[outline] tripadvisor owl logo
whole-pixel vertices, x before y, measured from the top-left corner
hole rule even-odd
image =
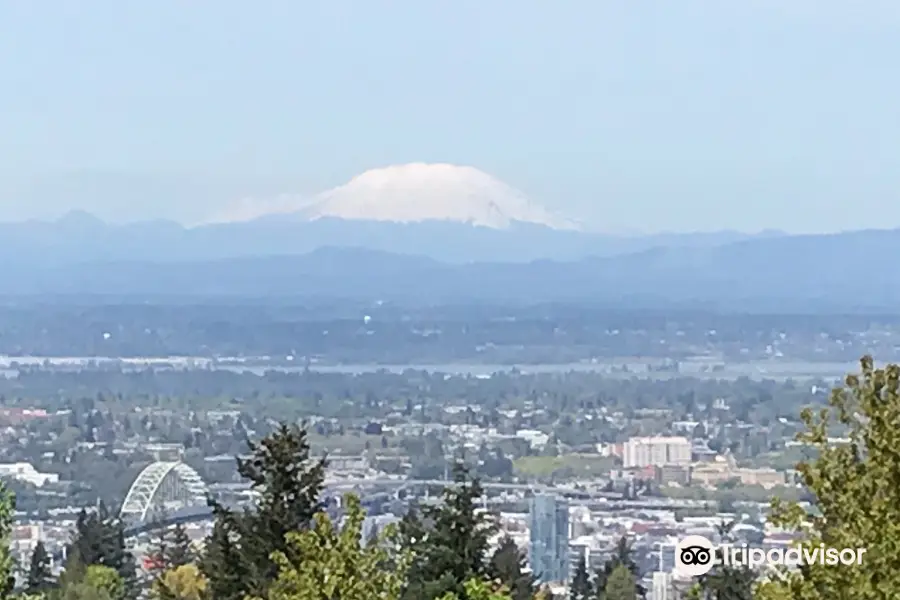
[[[767,549],[742,545],[715,545],[705,537],[692,535],[681,539],[675,549],[675,573],[680,576],[693,577],[705,575],[717,564],[732,566],[744,566],[754,570],[765,566],[777,575],[783,573],[778,567],[791,567],[801,565],[848,566],[861,564],[866,548],[830,548],[822,544],[818,546]]]
[[[715,547],[710,540],[702,536],[687,536],[679,541],[675,549],[675,574],[691,577],[701,576],[709,572],[714,565],[715,553]]]

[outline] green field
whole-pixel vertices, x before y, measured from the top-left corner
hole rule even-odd
[[[517,477],[528,479],[551,479],[555,480],[606,476],[615,465],[614,459],[590,454],[568,454],[557,456],[538,456],[520,457],[514,461],[514,472]]]
[[[670,498],[682,499],[718,501],[726,500],[740,502],[740,501],[765,503],[776,497],[788,501],[797,501],[801,499],[802,489],[791,486],[778,486],[770,488],[754,485],[739,485],[730,489],[709,489],[698,487],[680,487],[664,486],[661,490],[662,495]]]

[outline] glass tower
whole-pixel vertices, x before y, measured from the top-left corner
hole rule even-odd
[[[529,505],[529,526],[530,530],[529,563],[534,576],[542,583],[558,582],[567,583],[569,579],[569,509],[568,502],[553,495],[541,495],[532,496]]]

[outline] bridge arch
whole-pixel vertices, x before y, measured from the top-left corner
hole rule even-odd
[[[198,473],[191,467],[181,461],[159,461],[150,464],[139,473],[130,487],[120,510],[120,518],[132,522],[146,522],[156,510],[167,508],[173,503],[189,506],[205,505],[208,492],[207,486]]]

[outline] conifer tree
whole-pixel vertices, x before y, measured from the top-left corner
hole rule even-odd
[[[115,551],[111,565],[116,571],[122,579],[124,587],[124,598],[130,600],[135,598],[139,595],[140,590],[137,578],[137,565],[134,556],[127,548],[124,525],[120,521],[116,520],[113,524],[115,533],[115,543],[114,547]]]
[[[532,574],[527,567],[527,557],[510,536],[506,535],[499,541],[498,546],[490,560],[488,569],[490,579],[498,581],[507,589],[512,600],[531,600],[534,596],[536,589],[536,581]]]
[[[60,575],[58,581],[59,596],[65,598],[69,594],[69,590],[80,584],[83,580],[86,572],[86,567],[81,561],[77,553],[71,553],[67,557],[64,569]]]
[[[247,582],[250,572],[249,565],[243,561],[241,549],[237,544],[240,536],[235,515],[219,511],[216,515],[214,526],[206,545],[205,552],[201,560],[200,567],[207,579],[210,596],[218,600],[242,600],[245,596],[243,590],[247,588]],[[213,572],[217,573],[213,577],[205,574]]]
[[[569,596],[570,600],[592,600],[594,596],[594,592],[593,587],[588,570],[584,554],[580,554],[570,588]]]
[[[306,431],[295,425],[283,425],[258,443],[248,442],[250,457],[246,460],[237,458],[237,467],[240,475],[249,482],[258,499],[254,510],[233,511],[211,500],[216,523],[213,533],[207,541],[205,554],[200,566],[209,583],[209,589],[217,600],[242,600],[246,595],[263,598],[279,570],[271,558],[274,552],[286,550],[286,533],[306,530],[321,507],[320,498],[324,483],[325,460],[312,460]]]
[[[153,554],[155,559],[152,571],[155,576],[151,588],[152,594],[156,600],[178,600],[184,595],[190,596],[199,593],[199,584],[205,591],[208,581],[194,566],[194,571],[188,570],[179,570],[180,566],[193,565],[195,557],[190,540],[183,525],[179,523],[170,530],[162,529]],[[171,585],[176,585],[178,590],[171,589]],[[184,592],[190,588],[191,592]]]
[[[631,571],[625,564],[619,563],[611,572],[606,582],[603,594],[604,600],[636,600],[638,597],[636,590],[636,579]]]
[[[167,529],[160,522],[155,530],[155,537],[147,554],[147,558],[149,558],[151,562],[150,572],[157,577],[163,573],[167,569],[166,560],[166,556],[169,550],[169,534]]]
[[[105,505],[101,502],[96,510],[89,512],[84,509],[78,514],[74,535],[68,549],[69,560],[76,560],[86,568],[94,565],[108,567],[116,571],[123,583],[125,598],[135,598],[139,592],[137,581],[136,563],[133,556],[128,550],[125,542],[124,527],[121,521],[111,515]]]
[[[636,597],[642,599],[646,597],[646,591],[640,583],[641,574],[640,569],[633,557],[633,552],[630,544],[625,536],[619,539],[614,550],[613,554],[600,570],[596,573],[593,584],[595,596],[598,600],[605,600],[604,592],[607,583],[614,570],[620,565],[625,567],[631,574],[635,585]]]
[[[414,556],[405,597],[411,600],[430,600],[441,597],[448,593],[456,594],[461,600],[467,600],[464,583],[472,578],[480,579],[489,575],[489,569],[487,553],[490,538],[498,528],[493,516],[478,509],[477,500],[482,496],[483,490],[478,479],[470,476],[470,472],[461,461],[454,468],[454,485],[445,489],[440,505],[423,507],[418,515],[409,515],[401,530],[406,537],[407,546],[413,550]]]
[[[167,569],[175,568],[193,563],[195,559],[194,551],[191,545],[191,541],[184,526],[179,523],[174,526],[169,537],[167,548],[163,555],[165,564]]]
[[[27,593],[32,594],[37,594],[45,591],[52,587],[53,581],[50,565],[50,557],[42,541],[38,541],[33,549],[26,578],[25,588]]]

